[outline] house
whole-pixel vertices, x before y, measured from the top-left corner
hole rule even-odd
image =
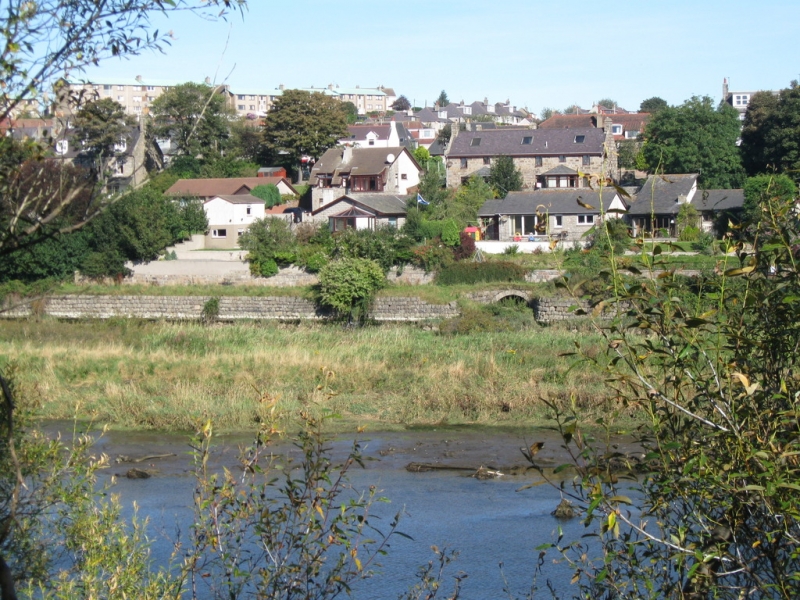
[[[483,129],[475,123],[469,130],[461,132],[455,126],[445,156],[448,187],[457,187],[482,170],[490,167],[494,159],[503,155],[512,157],[515,167],[522,172],[524,190],[539,187],[584,187],[588,184],[583,174],[593,174],[618,180],[617,149],[611,131],[611,120],[607,119],[605,128],[547,129],[542,130],[501,128],[495,129]]]
[[[415,140],[403,122],[391,121],[383,124],[353,125],[348,126],[348,136],[339,140],[338,143],[343,146],[351,146],[356,148],[377,147],[375,148],[406,147],[413,151],[415,147]]]
[[[166,190],[165,194],[179,196],[195,196],[205,200],[218,196],[226,196],[248,194],[256,187],[271,184],[275,184],[281,194],[297,195],[297,191],[285,177],[241,177],[236,178],[186,179],[181,179]]]
[[[682,204],[691,203],[697,193],[697,181],[699,174],[686,174],[650,175],[636,194],[628,212],[628,219],[632,226],[634,235],[661,233],[671,237],[676,235],[676,218]]]
[[[419,184],[421,168],[406,147],[376,148],[355,148],[347,146],[329,149],[315,164],[309,177],[312,187],[312,213],[345,195],[353,197],[358,193],[407,195],[409,189]]]
[[[744,206],[744,189],[713,189],[698,191],[693,199],[693,202],[701,216],[701,223],[703,231],[716,233],[727,228],[727,221],[738,222]]]
[[[328,221],[331,232],[341,231],[347,228],[376,230],[383,226],[402,227],[405,222],[406,214],[406,199],[400,195],[390,194],[377,194],[364,193],[344,195],[312,212],[312,220],[316,222]]]
[[[604,188],[600,191],[587,188],[571,189],[537,189],[529,191],[511,192],[502,200],[487,200],[477,214],[485,229],[485,239],[499,241],[523,241],[535,236],[549,236],[565,241],[580,241],[593,226],[601,221],[604,215],[608,218],[620,218],[628,209],[628,203],[614,188]],[[603,211],[600,210],[601,196]]]
[[[249,227],[255,220],[264,218],[265,214],[264,200],[248,194],[238,194],[236,195],[216,195],[204,201],[204,208],[208,222],[208,230],[205,237],[205,248],[233,248],[238,246],[238,239]]]
[[[625,140],[636,139],[643,130],[650,118],[650,113],[631,113],[626,111],[619,113],[603,113],[602,118],[596,113],[562,114],[556,114],[538,124],[538,129],[570,129],[592,127],[598,127],[598,121],[603,124],[606,118],[610,118],[612,131],[615,141],[619,142]]]
[[[114,155],[107,158],[104,165],[98,165],[95,157],[85,150],[82,141],[77,138],[74,128],[65,130],[55,140],[51,140],[54,159],[66,162],[92,170],[99,170],[106,174],[105,191],[116,194],[129,188],[136,188],[147,182],[149,170],[161,168],[163,159],[158,146],[148,139],[141,125],[136,125],[129,128],[127,134],[114,146]]]

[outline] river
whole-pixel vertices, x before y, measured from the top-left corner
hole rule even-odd
[[[539,554],[535,547],[554,540],[559,525],[570,540],[587,532],[578,519],[563,522],[550,515],[561,498],[559,490],[547,484],[520,490],[539,476],[533,471],[525,471],[526,463],[519,449],[539,440],[545,443],[537,458],[552,465],[564,461],[560,440],[552,431],[503,431],[449,428],[359,435],[367,461],[365,469],[353,469],[350,479],[356,489],[376,485],[392,503],[378,508],[386,526],[398,509],[406,510],[399,529],[413,539],[395,537],[376,577],[357,583],[353,597],[359,600],[396,598],[415,583],[414,575],[418,567],[432,559],[431,545],[457,550],[460,554],[445,576],[445,590],[452,588],[452,576],[464,573],[461,599],[526,598],[530,591]],[[192,516],[192,494],[194,485],[187,435],[174,434],[110,431],[97,441],[97,449],[110,455],[113,464],[101,477],[121,499],[128,517],[134,500],[139,508],[139,515],[149,518],[148,532],[154,541],[153,554],[157,565],[167,563],[177,531],[187,532]],[[247,437],[231,435],[217,438],[212,458],[215,465],[235,465],[239,446],[248,442]],[[468,468],[493,467],[504,473],[500,478],[486,480],[474,478],[469,470],[441,470],[413,473],[405,469],[409,461]],[[571,571],[563,564],[554,564],[552,555],[545,560],[543,575],[555,582],[558,590],[568,592]],[[115,457],[133,457],[174,452],[177,456],[139,464],[115,463]],[[355,435],[333,439],[330,445],[333,456],[345,456]],[[132,466],[150,469],[154,475],[147,479],[127,479],[124,474]],[[277,451],[292,452],[287,445]],[[539,585],[544,588],[544,579],[540,576]]]

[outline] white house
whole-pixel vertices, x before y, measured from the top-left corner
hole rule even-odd
[[[238,237],[244,233],[255,220],[265,218],[265,204],[263,200],[249,194],[241,194],[239,195],[231,195],[217,196],[205,201],[204,208],[209,225],[205,240],[205,248],[233,248],[238,246]]]

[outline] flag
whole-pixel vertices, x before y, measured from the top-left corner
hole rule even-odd
[[[421,204],[425,206],[429,205],[429,202],[427,201],[418,193],[417,196],[417,205]]]

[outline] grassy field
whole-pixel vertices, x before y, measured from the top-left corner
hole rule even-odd
[[[586,365],[571,369],[573,359],[558,354],[573,351],[577,339],[590,355],[602,356],[603,341],[587,326],[545,327],[533,326],[508,332],[449,336],[410,325],[387,325],[348,329],[336,324],[243,324],[214,326],[121,320],[70,323],[47,319],[40,321],[9,321],[0,326],[0,364],[16,364],[19,395],[45,419],[87,419],[121,428],[189,430],[201,419],[212,418],[221,429],[248,430],[265,416],[266,398],[278,398],[280,407],[290,413],[309,403],[341,414],[346,428],[367,425],[372,429],[438,424],[530,425],[546,423],[548,412],[542,398],[565,406],[574,401],[589,417],[609,412],[602,372]]]

